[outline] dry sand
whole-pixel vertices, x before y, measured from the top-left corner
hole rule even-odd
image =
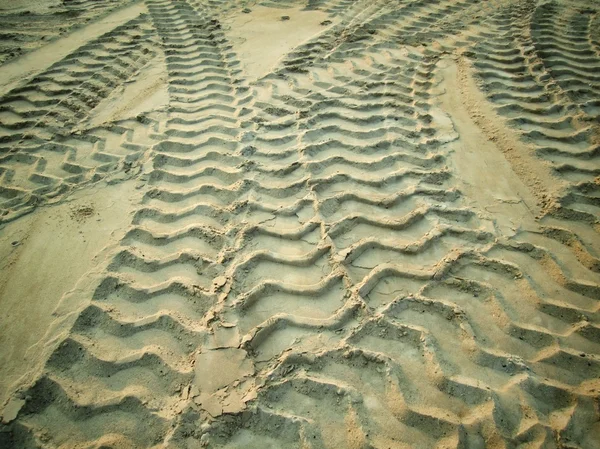
[[[81,0],[0,1],[0,449],[215,448],[499,448],[600,448],[600,4],[581,0],[147,0],[143,1]]]

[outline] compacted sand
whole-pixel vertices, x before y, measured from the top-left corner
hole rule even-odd
[[[243,448],[437,448],[600,448],[600,3],[590,0],[42,0],[3,0],[0,11],[0,449]]]

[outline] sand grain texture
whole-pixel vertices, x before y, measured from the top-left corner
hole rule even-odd
[[[14,448],[507,448],[600,448],[600,159],[600,6],[581,0],[292,0],[270,1],[222,0],[68,1],[42,3],[14,42],[39,34],[50,40],[23,47],[24,54],[0,66],[0,251],[5,260],[0,277],[1,410],[0,447]],[[62,36],[53,29],[54,10],[73,17]],[[22,1],[2,8],[6,16],[29,20]],[[32,56],[49,48],[63,49],[41,62]]]

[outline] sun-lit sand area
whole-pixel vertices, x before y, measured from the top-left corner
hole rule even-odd
[[[346,449],[600,449],[600,1],[577,0],[0,0],[0,449]]]

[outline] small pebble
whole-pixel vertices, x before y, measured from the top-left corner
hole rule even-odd
[[[290,16],[281,16],[281,20],[283,21],[290,20]]]

